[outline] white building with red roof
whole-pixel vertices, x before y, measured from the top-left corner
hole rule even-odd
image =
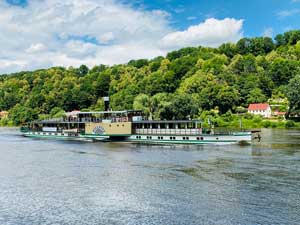
[[[70,112],[67,112],[65,113],[68,118],[74,118],[72,119],[77,118],[78,114],[78,113],[82,112],[79,110],[74,110]]]
[[[270,106],[268,103],[256,103],[254,104],[250,104],[248,108],[248,113],[250,113],[256,115],[260,115],[266,118],[270,118],[272,115],[271,107]]]

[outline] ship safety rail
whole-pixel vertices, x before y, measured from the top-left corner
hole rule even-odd
[[[204,134],[201,128],[199,129],[184,129],[186,128],[180,129],[151,129],[148,128],[144,129],[135,129],[135,133],[138,134],[159,135],[163,135],[161,134],[168,135],[199,135]],[[208,134],[207,132],[206,134]]]

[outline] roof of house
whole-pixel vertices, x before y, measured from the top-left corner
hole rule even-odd
[[[0,115],[7,115],[9,113],[6,111],[0,111]]]
[[[265,103],[256,103],[254,104],[250,104],[248,108],[249,111],[260,110],[266,110],[270,107],[269,104]]]
[[[274,114],[277,115],[285,115],[286,113],[287,112],[283,112],[275,111]]]

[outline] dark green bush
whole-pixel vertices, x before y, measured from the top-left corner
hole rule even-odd
[[[295,126],[295,122],[291,120],[288,120],[285,124],[286,129],[287,128],[290,128]]]

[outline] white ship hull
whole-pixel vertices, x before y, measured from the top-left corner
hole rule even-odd
[[[250,132],[242,132],[244,133],[239,133],[228,135],[183,135],[185,136],[180,135],[174,136],[176,135],[132,135],[128,137],[124,137],[120,140],[127,142],[141,143],[152,144],[209,144],[230,144],[247,143],[251,143],[252,139],[252,136]],[[91,141],[118,141],[118,139],[113,139],[109,136],[99,135],[73,135],[60,133],[50,132],[27,132],[23,135],[27,137],[38,138],[59,139],[68,140]]]

